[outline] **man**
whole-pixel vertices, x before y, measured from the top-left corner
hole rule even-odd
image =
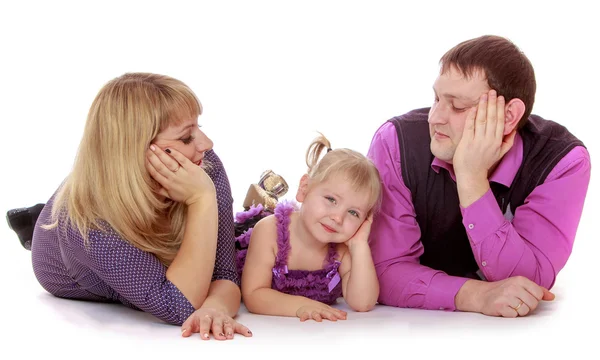
[[[383,184],[382,206],[372,225],[370,242],[380,284],[379,304],[401,307],[479,312],[487,315],[508,317],[525,316],[536,308],[540,301],[553,299],[554,295],[549,291],[571,252],[590,178],[590,157],[584,145],[561,125],[532,114],[536,85],[533,67],[523,53],[509,40],[494,36],[484,36],[463,42],[447,52],[440,60],[440,73],[433,86],[435,100],[431,108],[418,109],[385,122],[374,135],[368,154],[380,171]]]

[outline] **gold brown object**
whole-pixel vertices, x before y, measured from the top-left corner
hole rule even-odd
[[[262,204],[265,209],[273,211],[280,197],[286,194],[289,189],[287,182],[279,175],[270,170],[266,170],[261,174],[261,178],[257,184],[251,184],[247,192],[247,194],[243,204],[244,209],[247,210],[253,205]]]

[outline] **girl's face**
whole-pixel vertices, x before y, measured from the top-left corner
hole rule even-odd
[[[201,165],[205,152],[213,148],[213,141],[205,135],[200,129],[197,120],[189,119],[176,126],[170,126],[159,133],[154,140],[154,143],[162,149],[174,149],[186,156],[189,160],[197,165]]]
[[[350,239],[356,232],[368,215],[370,202],[369,191],[357,191],[343,175],[336,175],[318,184],[309,184],[310,181],[308,175],[304,175],[301,181],[296,198],[302,204],[299,218],[304,228],[315,240],[325,243],[343,243]]]

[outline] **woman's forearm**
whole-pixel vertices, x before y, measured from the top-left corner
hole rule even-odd
[[[182,244],[175,258],[166,272],[167,279],[177,286],[182,293],[197,310],[204,302],[208,294],[215,262],[218,228],[218,211],[216,199],[211,197],[205,201],[199,201],[194,203],[187,208],[186,222]]]
[[[217,280],[211,283],[207,296],[201,307],[204,308],[211,308],[223,311],[223,312],[232,317],[234,317],[238,313],[241,301],[241,293],[239,287],[231,281],[227,280]]]

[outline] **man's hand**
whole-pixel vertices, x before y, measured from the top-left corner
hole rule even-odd
[[[486,282],[474,280],[467,281],[459,291],[456,296],[455,300],[457,309],[463,311],[479,312],[491,316],[513,317],[522,316],[526,316],[536,309],[541,300],[549,301],[555,298],[554,294],[530,280],[522,276],[518,276],[495,282]]]
[[[491,90],[486,94],[481,95],[478,107],[472,107],[467,116],[462,137],[453,157],[453,165],[456,177],[461,206],[467,207],[476,201],[488,191],[489,187],[488,177],[490,171],[513,146],[516,130],[504,137],[505,113],[505,100],[503,96],[497,97],[495,90]]]

